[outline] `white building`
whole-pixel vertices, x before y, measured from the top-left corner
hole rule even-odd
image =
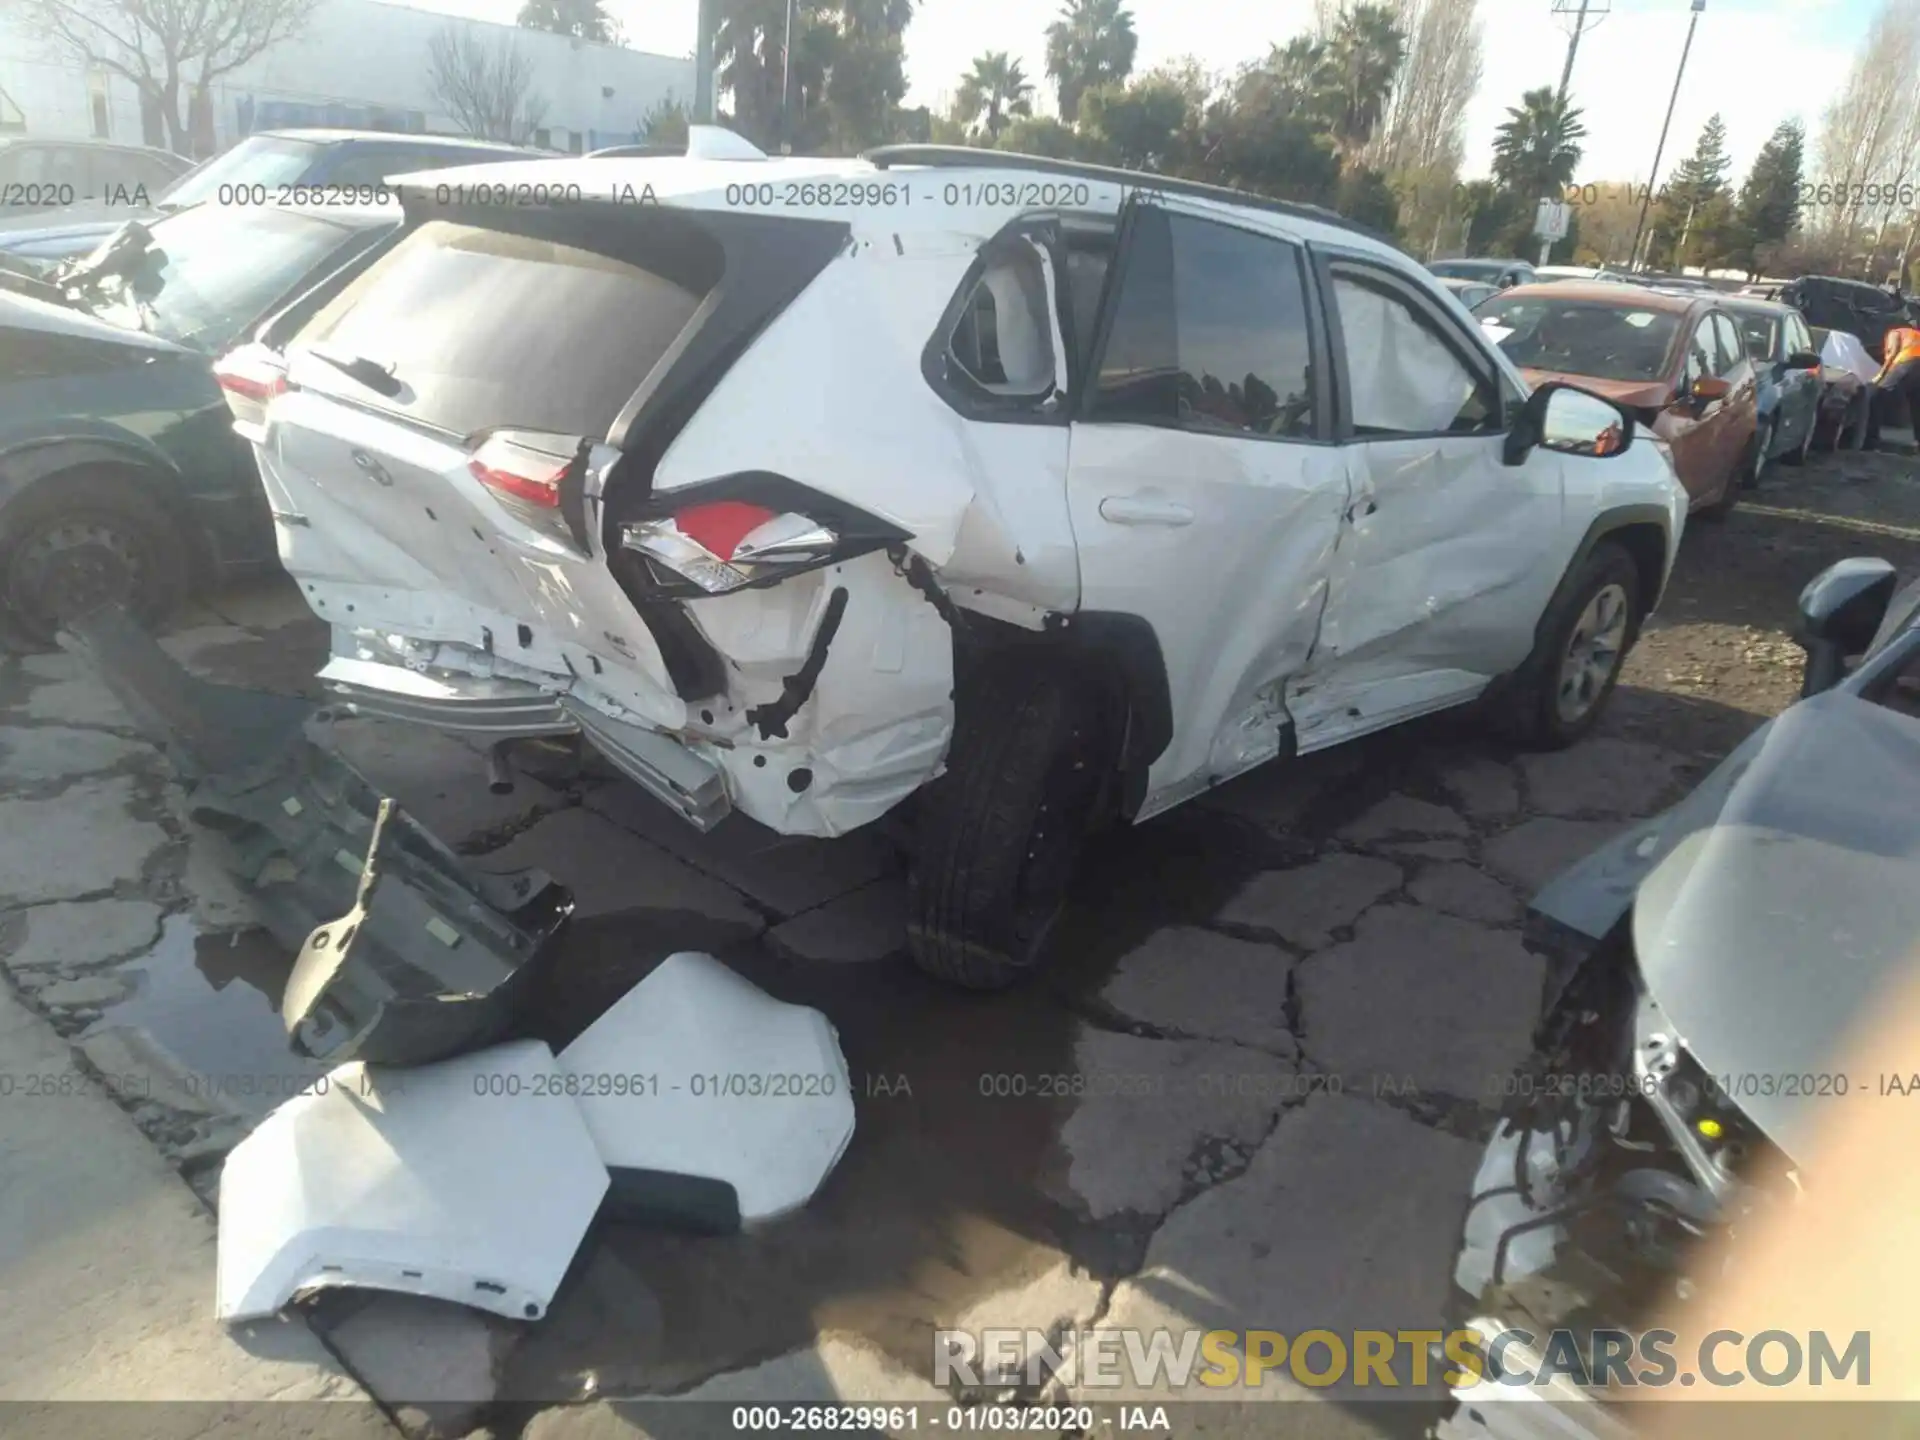
[[[214,151],[256,130],[297,126],[333,126],[453,134],[462,128],[433,95],[428,55],[431,38],[450,25],[467,31],[484,44],[512,43],[525,55],[533,75],[529,94],[546,104],[536,143],[575,152],[633,140],[647,112],[666,98],[692,104],[694,61],[368,0],[320,0],[303,30],[215,82],[208,98]],[[0,133],[104,138],[166,146],[165,125],[157,113],[145,113],[136,87],[118,75],[88,70],[0,9]]]

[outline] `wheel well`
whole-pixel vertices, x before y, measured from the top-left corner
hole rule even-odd
[[[1038,633],[969,612],[965,632],[955,647],[956,693],[963,692],[984,667],[1023,665],[1071,668],[1077,682],[1096,691],[1101,712],[1111,720],[1116,769],[1123,778],[1120,805],[1129,817],[1144,797],[1147,771],[1170,742],[1172,734],[1171,696],[1162,654],[1151,626],[1143,617],[1109,612],[1079,612]]]
[[[172,523],[189,554],[188,575],[213,574],[211,543],[178,487],[174,476],[158,466],[144,465],[132,457],[87,455],[74,457],[16,485],[0,504],[7,506],[51,492],[56,486],[70,486],[91,476],[105,489],[126,491],[157,506]],[[5,459],[0,459],[0,483],[4,483],[7,468]]]
[[[1645,522],[1627,524],[1598,536],[1595,544],[1613,543],[1625,552],[1634,563],[1640,583],[1641,602],[1640,615],[1635,618],[1635,625],[1649,613],[1660,596],[1665,567],[1667,542],[1665,533],[1659,525]]]

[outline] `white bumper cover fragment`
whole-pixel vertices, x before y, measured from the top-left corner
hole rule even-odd
[[[608,1168],[713,1179],[733,1187],[743,1225],[769,1220],[805,1205],[836,1164],[854,1133],[854,1106],[847,1066],[831,1024],[817,1010],[776,1000],[716,960],[701,954],[671,955],[562,1051],[558,1062],[574,1078],[577,1104]]]
[[[228,1157],[220,1183],[216,1311],[220,1320],[235,1321],[272,1315],[299,1293],[340,1284],[390,1290],[464,1303],[517,1320],[543,1317],[609,1186],[609,1177],[550,1049],[539,1041],[516,1041],[436,1064],[400,1070],[350,1063],[332,1071],[322,1084],[280,1106]]]

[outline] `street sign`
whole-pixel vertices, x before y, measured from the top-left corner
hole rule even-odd
[[[1542,199],[1537,203],[1536,216],[1533,233],[1538,238],[1549,242],[1563,240],[1568,233],[1571,209],[1567,203],[1550,199]]]

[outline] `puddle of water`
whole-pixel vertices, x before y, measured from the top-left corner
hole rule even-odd
[[[122,968],[137,978],[130,998],[106,1011],[97,1028],[127,1027],[142,1030],[179,1065],[179,1082],[195,1094],[219,1096],[228,1107],[258,1118],[326,1072],[324,1065],[292,1053],[277,1007],[294,957],[262,929],[215,935],[201,934],[191,915],[179,914],[165,919],[160,940],[148,954]]]

